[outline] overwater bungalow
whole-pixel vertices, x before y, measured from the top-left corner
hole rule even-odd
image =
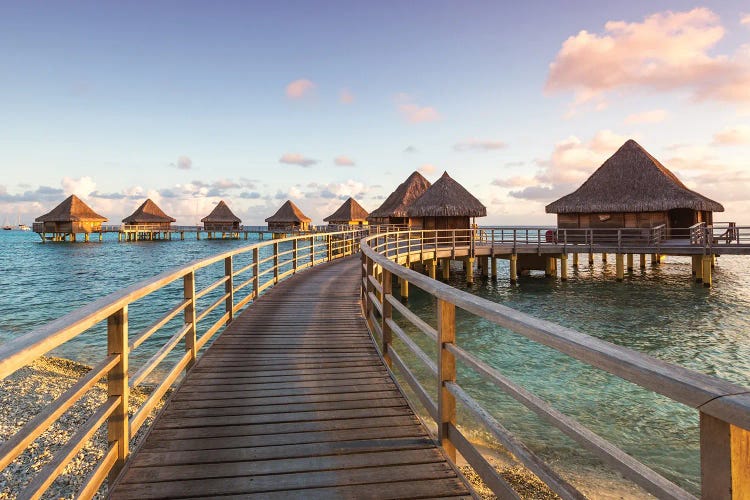
[[[33,226],[34,231],[40,234],[45,242],[45,233],[52,233],[51,240],[62,241],[69,236],[74,242],[76,233],[84,233],[87,239],[90,232],[101,232],[102,223],[108,221],[106,217],[101,216],[75,195],[71,195],[49,212],[35,219],[36,223]]]
[[[713,220],[713,212],[721,212],[725,210],[721,204],[687,188],[676,176],[635,141],[631,139],[626,142],[589,177],[577,190],[547,205],[546,212],[557,214],[557,224],[559,228],[648,228],[665,225],[670,237],[687,237],[689,233],[686,228],[700,222],[711,224]]]
[[[483,217],[487,215],[486,207],[460,184],[445,173],[417,199],[406,208],[406,214],[409,219],[409,225],[414,228],[427,230],[434,229],[467,229],[471,228],[476,217]]]
[[[154,230],[162,230],[166,231],[170,229],[172,223],[176,220],[161,210],[151,199],[147,199],[144,203],[139,206],[131,215],[121,220],[125,225],[144,226]]]
[[[265,219],[268,224],[268,230],[283,233],[299,231],[308,231],[311,219],[304,214],[291,200],[287,200],[279,209],[275,214]]]
[[[407,225],[409,221],[406,211],[407,207],[421,196],[432,184],[418,172],[415,171],[387,197],[381,206],[369,214],[367,218],[370,224],[384,224]]]
[[[236,232],[240,230],[241,219],[234,214],[225,202],[222,199],[214,208],[210,214],[200,220],[202,221],[204,230],[210,232]]]
[[[333,214],[323,219],[326,222],[330,225],[353,226],[358,226],[367,225],[368,212],[355,200],[350,196]]]

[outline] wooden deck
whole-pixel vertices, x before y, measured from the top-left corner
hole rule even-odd
[[[136,453],[111,493],[112,499],[170,498],[224,496],[275,498],[405,498],[469,497],[472,493],[419,422],[385,368],[366,329],[359,307],[360,259],[349,259],[343,262],[323,265],[278,284],[237,318],[203,356],[173,396],[140,449]]]

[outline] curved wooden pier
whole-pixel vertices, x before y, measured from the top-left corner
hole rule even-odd
[[[356,258],[322,266],[277,285],[235,320],[196,364],[168,403],[142,447],[134,455],[111,494],[112,499],[145,498],[171,498],[224,495],[258,496],[263,498],[408,497],[412,498],[470,496],[470,490],[419,422],[391,378],[371,340],[360,311],[359,291],[360,269]]]

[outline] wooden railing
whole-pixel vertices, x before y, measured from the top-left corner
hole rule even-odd
[[[718,378],[699,373],[528,315],[446,285],[405,267],[403,261],[417,262],[424,253],[424,235],[419,232],[405,234],[401,232],[373,235],[362,241],[362,288],[363,310],[369,328],[386,362],[404,378],[437,426],[439,440],[448,455],[455,459],[456,449],[470,463],[487,485],[501,498],[519,497],[456,425],[456,407],[458,402],[484,426],[489,433],[563,499],[583,498],[582,494],[513,435],[486,409],[464,390],[456,375],[456,365],[461,362],[501,392],[515,399],[597,456],[624,476],[657,497],[678,499],[695,498],[691,494],[518,384],[456,343],[456,308],[461,309],[604,371],[695,409],[699,414],[702,497],[707,499],[748,498],[750,491],[750,389]],[[437,299],[437,329],[415,314],[392,294],[392,281],[395,276]],[[437,383],[437,394],[431,394],[420,384],[414,371],[394,347],[394,337],[418,358]],[[410,324],[436,344],[438,353],[436,360],[427,355],[405,331],[404,323]]]
[[[36,415],[0,446],[0,471],[6,468],[103,378],[107,379],[107,399],[37,473],[21,492],[16,492],[19,498],[39,498],[102,425],[106,424],[109,445],[102,459],[93,467],[78,493],[81,498],[90,498],[97,492],[106,478],[114,479],[129,457],[130,441],[175,382],[194,365],[201,350],[221,328],[228,324],[239,311],[266,289],[288,276],[315,265],[358,252],[360,239],[367,233],[360,230],[288,238],[263,242],[197,261],[138,283],[109,295],[22,336],[0,345],[0,381],[64,343],[106,322],[107,355],[69,389]],[[144,329],[134,334],[129,332],[129,308],[135,302],[181,281],[182,285],[173,304],[169,305],[160,297],[159,305],[165,313]],[[158,382],[142,406],[129,416],[129,396],[131,391],[156,375]],[[158,340],[162,346],[147,353],[148,360],[135,370],[130,367],[131,354],[149,340]],[[182,321],[171,337],[163,332],[163,327],[182,315]],[[198,290],[197,278],[211,277],[211,271],[222,276]],[[161,374],[156,370],[171,353],[177,360]],[[185,351],[181,354],[172,352],[181,344]],[[210,304],[199,307],[207,299]]]
[[[658,248],[666,239],[666,225],[661,225],[649,228],[589,228],[585,229],[573,228],[539,227],[483,227],[478,229],[478,242],[484,244],[511,245],[515,247],[521,245],[547,246],[552,245],[565,247],[572,246],[603,246],[620,249],[645,246]]]

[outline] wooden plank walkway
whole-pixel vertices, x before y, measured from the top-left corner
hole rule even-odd
[[[359,305],[360,260],[352,258],[314,268],[279,284],[238,317],[203,356],[178,389],[111,493],[113,499],[171,498],[231,496],[246,498],[409,498],[470,497],[470,490],[420,424],[385,368],[366,329]]]

